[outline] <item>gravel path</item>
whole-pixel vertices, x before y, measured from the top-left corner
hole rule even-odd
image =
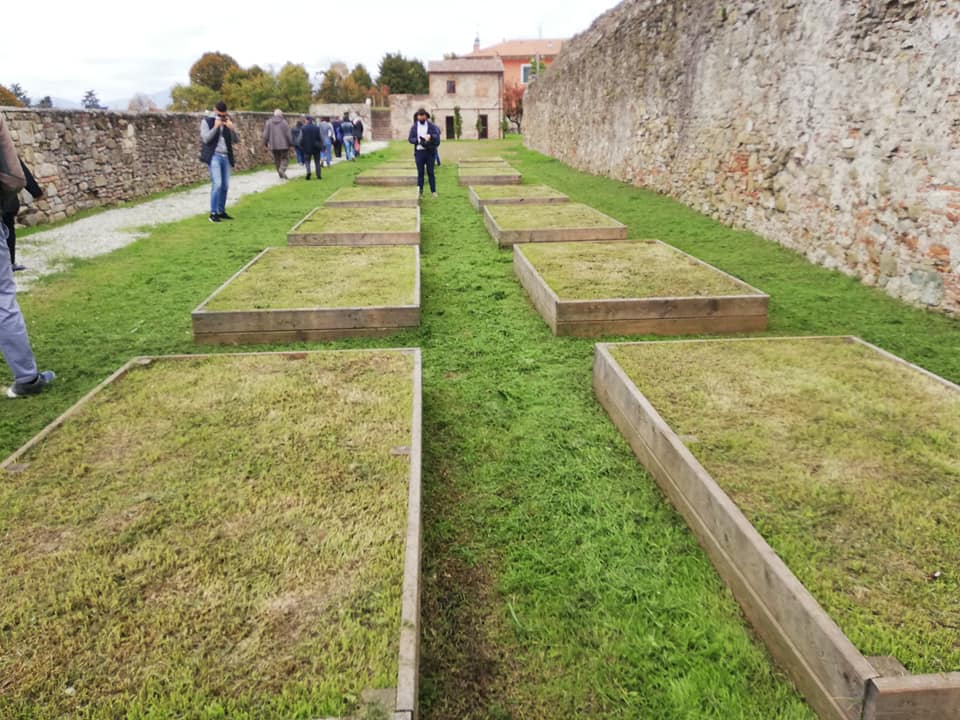
[[[147,235],[151,226],[178,221],[192,216],[208,214],[210,190],[209,184],[129,207],[112,209],[48,230],[17,239],[17,261],[28,268],[15,274],[19,292],[27,291],[37,278],[63,270],[71,258],[87,258],[111,252]],[[228,213],[231,204],[244,195],[265,190],[283,183],[274,169],[231,176],[228,197]],[[364,150],[369,152],[385,148],[388,143],[380,141],[364,142]],[[293,162],[287,172],[290,178],[302,177],[305,169]],[[344,158],[333,158],[333,164],[343,162]]]

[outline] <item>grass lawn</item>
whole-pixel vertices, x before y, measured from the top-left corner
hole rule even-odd
[[[615,242],[530,243],[522,245],[522,251],[547,284],[561,299],[582,300],[617,298],[646,298],[744,295],[752,292],[729,277],[696,262],[666,245],[654,242],[628,241]]]
[[[506,198],[507,199],[525,198],[536,199],[565,199],[565,196],[554,189],[543,185],[474,185],[470,187],[481,201],[486,201]]]
[[[771,334],[855,334],[953,381],[960,380],[960,322],[908,307],[845,276],[809,265],[802,257],[743,231],[732,230],[653,192],[573,171],[556,161],[526,150],[515,140],[444,142],[438,175],[439,199],[426,198],[422,211],[422,326],[389,338],[389,346],[420,346],[424,353],[424,551],[421,707],[423,720],[593,717],[697,720],[706,719],[813,720],[813,713],[772,665],[685,525],[657,490],[594,398],[591,386],[592,340],[553,337],[514,278],[511,252],[491,244],[480,215],[473,211],[451,165],[488,147],[522,172],[526,182],[550,186],[627,224],[633,237],[659,237],[771,294]],[[325,171],[321,198],[313,183],[289,183],[231,205],[234,223],[208,224],[205,215],[154,229],[147,238],[105,257],[76,263],[70,271],[42,281],[21,300],[40,363],[60,373],[50,392],[27,401],[9,401],[0,415],[0,447],[11,452],[132,355],[193,351],[190,311],[267,244],[285,246],[285,233],[305,212],[382,157],[407,157],[409,144],[398,141],[389,150]],[[384,347],[384,340],[352,338],[328,347]]]
[[[412,246],[375,246],[371,247],[300,247],[274,248],[214,296],[203,309],[208,311],[227,310],[356,307],[411,305],[415,303],[416,263],[416,248]]]
[[[865,656],[894,655],[914,674],[960,671],[960,643],[945,628],[960,627],[960,576],[944,569],[960,567],[960,542],[953,519],[960,516],[960,393],[865,346],[838,340],[784,340],[775,341],[632,344],[611,347],[611,354],[648,399],[696,457]]]
[[[390,449],[410,444],[414,357],[400,352],[289,355],[263,354],[160,361],[134,368],[94,396],[72,419],[22,456],[0,487],[0,629],[1,717],[10,718],[210,717],[255,718],[311,717],[344,712],[363,689],[396,686],[409,462]]]
[[[418,192],[416,188],[411,186],[397,187],[362,186],[360,187],[348,187],[342,188],[328,197],[324,204],[330,206],[341,204],[354,204],[358,206],[366,204],[372,205],[394,203],[409,203],[415,205],[418,201]]]

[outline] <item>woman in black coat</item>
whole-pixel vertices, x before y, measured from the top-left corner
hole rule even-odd
[[[437,147],[440,143],[440,128],[429,120],[430,115],[424,108],[420,108],[415,114],[408,138],[409,142],[415,146],[415,158],[417,170],[418,185],[420,196],[423,192],[425,170],[428,177],[432,196],[437,197],[434,165]]]

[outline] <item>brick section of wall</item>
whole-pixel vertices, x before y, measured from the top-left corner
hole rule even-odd
[[[25,201],[18,221],[30,225],[63,219],[83,209],[113,204],[205,180],[208,176],[208,167],[199,161],[199,128],[203,113],[119,113],[107,111],[74,111],[4,108],[3,112],[17,149],[44,189],[44,198]],[[232,113],[242,142],[235,147],[236,170],[248,169],[272,161],[261,142],[263,127],[270,113]]]
[[[960,6],[934,0],[765,0],[735,3],[712,0],[625,0],[566,45],[554,64],[526,91],[523,129],[527,145],[584,170],[654,188],[726,223],[747,228],[804,254],[810,260],[855,276],[909,302],[960,313]]]

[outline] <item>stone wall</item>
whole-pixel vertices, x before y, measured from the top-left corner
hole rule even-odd
[[[656,189],[726,223],[747,228],[802,253],[812,261],[857,276],[899,298],[951,312],[960,312],[960,6],[955,0],[754,0],[625,0],[566,45],[554,64],[526,91],[523,129],[527,145],[578,168]]]
[[[73,215],[79,210],[126,201],[208,179],[208,168],[199,161],[199,127],[203,113],[131,113],[3,108],[3,112],[18,151],[45,190],[44,198],[25,201],[18,220],[28,225],[54,221]],[[236,170],[248,169],[272,161],[261,142],[262,130],[270,113],[231,113],[242,141],[235,148]]]

